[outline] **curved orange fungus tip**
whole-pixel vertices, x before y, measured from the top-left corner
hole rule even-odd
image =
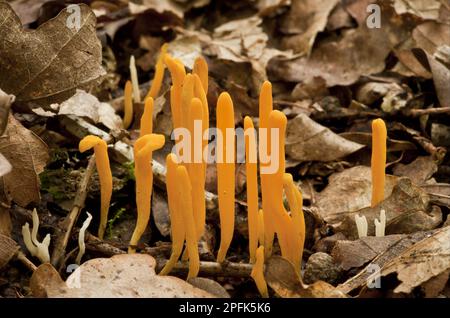
[[[98,231],[98,237],[102,240],[106,229],[109,207],[112,194],[112,176],[107,149],[107,145],[105,141],[96,136],[89,135],[80,140],[79,147],[80,152],[84,152],[94,147],[94,149],[96,164],[100,182],[101,192],[100,225]]]
[[[293,227],[293,233],[291,233],[290,238],[293,247],[292,256],[291,260],[295,268],[297,273],[300,278],[300,271],[305,239],[306,232],[304,216],[302,211],[303,201],[301,193],[297,187],[294,183],[292,175],[286,172],[283,177],[283,182],[285,191],[289,205],[291,214],[291,218]]]
[[[183,212],[182,210],[184,207],[181,203],[178,193],[178,183],[177,174],[178,162],[176,155],[169,153],[166,158],[167,173],[166,174],[166,187],[167,191],[171,225],[172,251],[169,259],[160,273],[160,275],[168,275],[180,257],[185,239],[186,234],[185,227],[185,223],[183,220]]]
[[[385,123],[382,119],[375,119],[372,123],[372,155],[371,160],[372,182],[372,207],[376,206],[379,203],[384,200],[385,177],[386,155],[386,149],[387,131]]]
[[[184,65],[178,60],[173,59],[169,54],[165,54],[163,60],[164,58],[164,62],[168,68],[172,78],[172,85],[181,87],[183,83],[184,78],[186,74],[186,71]]]
[[[164,135],[154,134],[148,134],[141,137],[135,142],[134,149],[135,168],[136,188],[137,219],[136,226],[131,238],[128,252],[133,254],[136,250],[136,247],[147,226],[150,217],[151,197],[153,184],[152,159],[152,152],[163,147],[165,142],[165,138]]]
[[[194,63],[193,72],[193,74],[197,74],[201,80],[202,86],[206,94],[208,91],[208,66],[205,59],[201,56],[200,56],[198,57],[197,57]]]
[[[178,197],[180,201],[180,204],[183,215],[183,220],[185,225],[185,229],[187,248],[189,259],[189,270],[187,279],[195,277],[198,275],[200,264],[198,249],[198,243],[196,230],[193,211],[192,194],[192,189],[188,173],[186,167],[182,166],[178,166],[176,170],[176,174],[179,185],[177,191]]]
[[[256,260],[255,264],[254,264],[251,272],[251,276],[255,282],[258,289],[258,290],[263,298],[268,298],[269,296],[268,291],[267,284],[264,277],[264,246],[259,246],[256,252]]]
[[[153,125],[153,117],[154,101],[152,97],[149,97],[145,99],[144,111],[141,117],[140,124],[140,137],[152,133]]]
[[[161,48],[160,54],[157,60],[154,77],[149,91],[146,97],[146,98],[153,97],[151,98],[156,98],[159,94],[164,76],[164,72],[165,68],[164,58],[167,52],[168,44],[164,43]]]

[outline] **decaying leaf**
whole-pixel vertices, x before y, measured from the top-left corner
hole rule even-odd
[[[370,167],[362,166],[357,166],[329,176],[329,185],[316,196],[316,205],[319,209],[319,214],[328,221],[336,218],[339,214],[351,211],[356,211],[371,205],[371,171]],[[397,177],[386,175],[385,195],[386,199],[392,192],[392,190],[397,181]]]
[[[397,273],[397,279],[401,282],[394,290],[395,293],[410,293],[414,287],[418,286],[432,278],[445,272],[450,268],[450,227],[448,226],[436,231],[433,235],[422,240],[405,251],[397,258],[384,265],[381,271],[381,276],[385,276],[391,273]]]
[[[291,60],[280,60],[275,58],[271,60],[268,66],[268,72],[274,79],[295,82],[304,81],[319,76],[325,80],[328,87],[338,85],[350,85],[357,81],[361,75],[369,75],[382,71],[385,66],[385,60],[393,47],[410,35],[410,26],[407,21],[400,19],[387,8],[381,11],[383,24],[383,28],[368,28],[365,22],[361,23],[358,28],[343,31],[343,36],[337,39],[333,37],[324,39],[316,44],[309,57],[303,57]],[[364,20],[367,16],[367,4],[365,5],[361,2],[361,7]]]
[[[337,291],[335,287],[323,281],[318,281],[310,285],[305,285],[298,276],[292,264],[285,259],[279,256],[271,256],[266,262],[264,276],[268,284],[280,297],[287,298],[343,298],[347,297],[344,293]]]
[[[390,235],[382,237],[369,236],[360,238],[354,241],[340,240],[336,242],[331,254],[336,263],[338,263],[344,270],[348,270],[352,268],[358,268],[371,261],[381,253],[385,251],[404,237],[401,235]]]
[[[48,2],[50,2],[53,0],[15,0],[10,3],[12,8],[16,13],[19,17],[23,25],[31,23],[37,20],[39,16],[39,13],[42,7],[42,5]]]
[[[372,148],[372,134],[364,132],[345,132],[338,135],[348,140],[364,145],[370,149]],[[416,150],[417,148],[412,142],[404,140],[400,140],[392,139],[388,135],[387,142],[387,152],[395,152],[411,150]]]
[[[288,49],[292,49],[297,53],[309,55],[317,34],[326,28],[328,17],[330,13],[339,1],[335,0],[316,1],[314,0],[292,0],[290,10],[281,20],[280,31],[288,35],[282,38],[282,45]]]
[[[412,162],[408,164],[396,164],[393,169],[395,175],[400,176],[408,177],[414,184],[421,185],[428,181],[438,169],[436,162],[431,156],[422,156],[417,158]]]
[[[438,123],[433,123],[431,126],[431,139],[434,145],[439,146],[449,147],[450,145],[450,126]]]
[[[439,0],[395,0],[393,6],[395,10],[399,15],[403,14],[408,13],[415,15],[425,20],[425,19],[436,20],[439,16],[439,10],[442,4]]]
[[[374,220],[380,216],[380,209],[386,210],[386,234],[412,233],[436,228],[442,221],[442,214],[438,206],[430,206],[429,196],[419,187],[415,185],[407,178],[399,178],[390,195],[385,197],[385,200],[373,208],[369,206],[356,211],[350,211],[345,213],[333,214],[329,214],[326,218],[327,222],[336,226],[336,230],[342,232],[350,239],[357,239],[358,235],[355,220],[355,215],[365,216],[368,223],[368,235],[375,235],[375,229]]]
[[[10,109],[12,104],[15,100],[15,96],[13,95],[6,94],[5,92],[0,89],[0,136],[3,134],[6,128],[8,120],[9,112]]]
[[[176,277],[155,275],[156,260],[148,254],[125,254],[114,256],[110,258],[102,258],[92,259],[84,263],[79,267],[67,278],[66,283],[62,280],[56,270],[49,264],[42,264],[33,274],[30,285],[34,296],[39,297],[57,298],[61,297],[66,298],[122,298],[126,297],[133,298],[167,298],[180,297],[213,298],[212,294],[197,288]]]
[[[0,18],[3,22],[0,26],[0,77],[0,87],[8,93],[16,95],[16,103],[33,108],[37,106],[45,107],[54,102],[60,102],[72,96],[77,88],[83,88],[88,89],[100,83],[105,72],[101,65],[101,45],[96,35],[96,19],[94,13],[84,4],[79,5],[81,17],[79,28],[67,22],[71,20],[69,10],[64,10],[55,18],[41,25],[37,30],[25,31],[18,17],[7,3],[0,2]]]
[[[100,123],[110,129],[119,129],[123,128],[122,119],[116,114],[114,109],[110,104],[98,101],[98,98],[82,90],[77,90],[75,94],[67,100],[63,102],[59,105],[59,110],[58,115],[73,115],[80,117],[88,118],[95,123]]]
[[[331,161],[344,157],[363,148],[364,146],[348,140],[334,133],[329,129],[317,123],[304,114],[300,114],[288,122],[286,134],[286,154],[292,159],[300,161],[320,161],[324,162]]]
[[[268,37],[261,27],[262,19],[258,17],[253,17],[245,19],[235,20],[221,25],[215,29],[212,35],[212,40],[205,43],[204,52],[209,55],[214,56],[221,60],[239,63],[250,63],[253,69],[252,82],[254,86],[259,88],[263,81],[267,79],[266,71],[266,67],[268,63],[273,57],[278,56],[288,58],[294,56],[288,51],[282,51],[272,48],[267,47]]]
[[[47,145],[31,131],[22,126],[11,114],[9,118],[7,129],[4,135],[0,137],[0,151],[12,165],[12,171],[3,177],[4,189],[7,196],[19,205],[24,207],[32,202],[38,203],[40,199],[39,184],[38,176],[43,170],[49,158]]]
[[[230,296],[224,287],[214,280],[202,277],[195,277],[187,280],[188,283],[213,295],[217,297],[224,298],[230,298]]]
[[[397,258],[405,251],[418,242],[419,242],[425,238],[430,237],[436,230],[435,231],[419,232],[406,236],[392,245],[385,251],[380,254],[362,270],[359,273],[338,286],[337,289],[345,293],[349,293],[358,289],[367,287],[367,284],[373,280],[369,279],[379,269],[393,260]]]
[[[450,207],[450,184],[444,183],[432,183],[428,184],[424,184],[420,187],[425,190],[430,197],[431,202],[441,205],[445,206]]]
[[[15,256],[19,249],[19,246],[14,240],[7,236],[0,233],[0,269],[3,267]]]

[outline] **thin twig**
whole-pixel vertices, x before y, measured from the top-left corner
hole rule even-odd
[[[94,171],[95,163],[95,155],[92,155],[90,159],[87,167],[85,171],[84,176],[80,184],[76,195],[73,204],[71,211],[66,217],[61,224],[57,234],[57,238],[55,242],[54,248],[51,259],[51,263],[55,268],[59,268],[65,256],[65,250],[69,240],[72,230],[81,210],[84,206],[87,194],[87,190],[89,183]]]
[[[434,146],[432,142],[428,139],[422,136],[421,136],[420,132],[417,131],[402,124],[398,122],[394,124],[394,127],[400,130],[405,132],[413,139],[428,153],[438,162],[442,162],[445,156],[447,151],[444,147],[438,147]]]
[[[225,262],[221,264],[219,263],[202,261],[200,264],[200,268],[199,275],[203,276],[224,277],[249,277],[252,269],[252,264],[242,263]],[[126,254],[127,252],[103,241],[91,234],[86,233],[86,249],[92,252],[99,253],[109,257],[116,255]],[[144,248],[144,253],[149,254],[157,260],[157,266],[156,271],[159,272],[164,266],[167,261],[167,257],[171,249],[170,244],[164,244],[164,245],[153,247]],[[187,275],[189,268],[188,262],[178,262],[171,271],[171,275],[180,276]]]
[[[26,256],[23,252],[19,251],[18,252],[16,255],[16,259],[20,261],[23,264],[30,270],[34,272],[37,268]]]
[[[437,108],[419,109],[411,109],[407,111],[407,114],[413,117],[416,117],[424,115],[430,115],[441,114],[450,113],[450,107],[435,107]]]
[[[252,264],[244,263],[240,263],[226,262],[222,263],[201,261],[200,264],[199,276],[222,277],[231,277],[238,278],[249,277],[253,266]],[[188,262],[177,262],[174,267],[170,273],[170,275],[178,276],[182,276],[187,275],[189,270],[189,266]],[[161,271],[167,261],[166,259],[162,261],[158,261],[157,266],[157,272]]]

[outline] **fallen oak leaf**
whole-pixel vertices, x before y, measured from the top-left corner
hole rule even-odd
[[[286,133],[286,154],[292,159],[302,161],[320,161],[324,162],[331,161],[344,157],[363,148],[365,146],[346,139],[334,133],[326,127],[319,124],[304,114],[300,114],[288,122]]]
[[[41,25],[37,30],[25,31],[18,17],[7,3],[0,2],[0,29],[0,85],[7,93],[16,95],[16,105],[27,110],[38,106],[47,107],[52,103],[64,101],[75,93],[76,88],[83,88],[87,90],[99,84],[106,73],[101,65],[101,45],[96,35],[96,17],[89,7],[83,4],[78,5],[80,14],[80,29],[68,27],[67,23],[72,13],[67,10],[61,11],[58,16]]]
[[[316,35],[325,29],[328,20],[328,16],[339,1],[335,0],[318,1],[312,0],[293,0],[289,11],[285,16],[280,19],[281,21],[280,31],[286,34],[282,39],[282,46],[287,49],[292,49],[297,53],[309,55],[315,41]]]
[[[396,258],[383,266],[380,274],[382,277],[395,272],[400,283],[394,290],[394,293],[410,293],[416,287],[424,283],[450,269],[450,227],[448,226],[435,231],[431,236],[425,238],[421,241],[412,246]]]
[[[358,239],[358,234],[354,215],[365,216],[368,223],[368,235],[375,235],[375,229],[374,220],[379,217],[381,208],[386,211],[386,234],[397,234],[428,230],[436,228],[442,221],[442,214],[440,210],[437,206],[431,206],[429,196],[419,187],[415,185],[407,178],[399,178],[390,195],[378,205],[374,207],[368,206],[359,210],[336,214],[328,214],[326,220],[330,224],[334,226],[336,231],[343,232],[346,237],[350,239]]]
[[[371,195],[372,191],[371,180],[371,168],[366,166],[356,166],[337,173],[329,177],[329,182],[326,188],[316,195],[316,202],[315,204],[318,209],[318,213],[328,222],[334,223],[338,223],[342,216],[339,216],[339,214],[362,209],[371,205]],[[390,175],[386,175],[385,198],[390,196],[393,188],[396,183],[398,178]]]
[[[38,203],[40,199],[39,184],[38,176],[43,170],[49,158],[48,149],[47,145],[37,136],[31,131],[23,127],[10,113],[6,131],[4,135],[0,137],[0,151],[12,165],[12,171],[4,176],[3,175],[4,189],[7,197],[23,207],[32,202]]]
[[[372,236],[362,237],[354,241],[342,240],[338,240],[335,244],[332,250],[331,255],[336,263],[340,265],[345,271],[354,268],[358,268],[371,261],[380,254],[388,249],[404,237],[403,235],[387,235],[389,236],[379,237]]]
[[[296,272],[292,264],[287,260],[279,256],[272,256],[266,261],[264,275],[268,285],[281,297],[286,298],[346,298],[346,295],[331,285],[323,281],[316,281],[315,283],[308,285],[304,284]]]
[[[339,290],[345,293],[350,293],[354,291],[362,288],[363,289],[367,286],[368,282],[371,282],[370,278],[373,274],[375,268],[381,268],[392,260],[396,258],[405,251],[413,245],[427,237],[430,237],[436,230],[433,231],[419,232],[413,234],[407,235],[395,243],[391,246],[385,251],[380,254],[363,269],[356,275],[350,278],[343,283],[337,286],[338,290]]]
[[[123,254],[107,258],[100,258],[92,259],[84,263],[79,267],[67,278],[66,283],[62,280],[57,271],[49,264],[43,264],[34,272],[30,282],[30,287],[35,297],[64,298],[145,298],[174,298],[178,297],[191,298],[214,298],[212,294],[197,288],[178,278],[170,276],[160,276],[155,274],[156,260],[148,254]]]

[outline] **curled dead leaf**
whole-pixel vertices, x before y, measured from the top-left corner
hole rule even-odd
[[[69,10],[64,10],[56,17],[43,24],[36,30],[24,30],[19,18],[7,3],[0,1],[0,20],[4,21],[0,26],[0,81],[0,85],[7,93],[16,95],[16,104],[27,109],[39,106],[46,107],[54,102],[61,102],[74,94],[76,88],[83,88],[88,89],[97,85],[101,82],[105,72],[101,65],[101,45],[96,35],[96,16],[87,5],[80,4],[80,28],[70,27],[68,23],[70,14]]]
[[[38,203],[40,199],[39,184],[38,176],[43,170],[49,158],[47,145],[37,136],[31,131],[22,126],[11,114],[9,118],[7,129],[4,135],[0,137],[0,151],[12,165],[12,171],[4,176],[3,175],[4,189],[7,197],[23,207],[32,202]]]
[[[300,114],[288,122],[286,134],[286,154],[292,159],[300,161],[320,161],[324,162],[331,161],[344,157],[363,148],[363,145],[348,140],[339,136],[326,127],[319,124],[304,114]]]
[[[279,256],[271,256],[266,262],[264,276],[268,284],[280,297],[287,298],[346,298],[347,296],[328,283],[322,281],[318,281],[310,285],[305,285],[297,274],[292,264],[287,260]]]
[[[394,290],[395,293],[410,293],[416,287],[426,282],[430,279],[447,271],[450,267],[450,227],[448,226],[438,230],[432,235],[425,238],[405,251],[395,259],[384,265],[381,271],[381,276],[385,276],[391,273],[397,273],[397,277],[400,283]]]
[[[114,256],[110,258],[102,258],[92,259],[84,263],[73,272],[64,282],[54,268],[49,264],[43,264],[35,271],[31,279],[31,287],[33,294],[37,297],[45,297],[52,298],[56,297],[71,298],[121,298],[125,297],[138,298],[170,298],[174,297],[197,298],[210,298],[215,296],[207,292],[197,288],[176,277],[155,275],[156,260],[148,254],[125,254]]]

